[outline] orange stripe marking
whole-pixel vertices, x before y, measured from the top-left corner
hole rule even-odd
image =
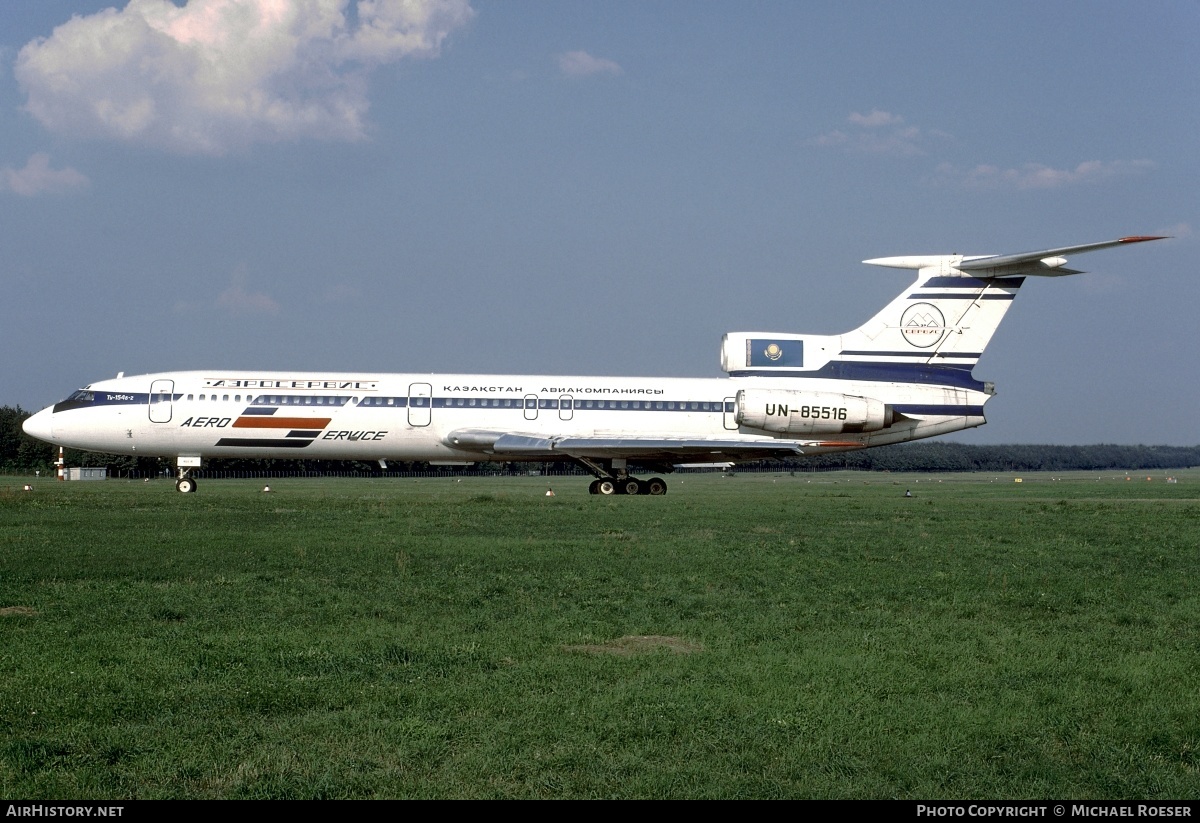
[[[239,418],[232,424],[234,428],[323,429],[331,422],[331,418],[278,417],[272,416],[244,416]]]

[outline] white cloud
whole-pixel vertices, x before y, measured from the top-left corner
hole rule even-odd
[[[1109,162],[1093,160],[1080,163],[1073,168],[1058,169],[1041,164],[1029,163],[1013,168],[1004,168],[984,163],[963,171],[948,162],[937,165],[933,177],[934,184],[960,186],[977,189],[1049,189],[1093,183],[1119,176],[1143,173],[1155,167],[1149,160],[1115,161]],[[903,116],[873,108],[868,114],[853,112],[848,117],[849,127],[830,131],[809,140],[809,145],[852,152],[890,156],[909,156],[926,155],[937,143],[954,139],[949,133],[936,129],[923,130],[915,126],[906,125]]]
[[[903,122],[903,118],[897,115],[881,111],[877,109],[873,109],[869,114],[863,115],[856,112],[851,114],[848,119],[853,124],[866,127],[877,127],[887,125],[897,125]]]
[[[837,148],[854,152],[890,156],[915,156],[925,154],[924,144],[930,135],[942,139],[948,136],[943,132],[935,132],[925,135],[916,126],[903,126],[904,117],[893,113],[873,109],[867,114],[851,113],[847,119],[853,128],[846,130],[834,130],[813,138],[810,143],[821,148]]]
[[[584,51],[580,50],[568,52],[558,55],[557,60],[560,70],[568,76],[587,76],[599,74],[609,74],[618,75],[623,73],[621,67],[614,61],[602,58],[595,57]]]
[[[13,169],[9,167],[0,168],[0,191],[7,190],[23,196],[33,196],[46,193],[58,193],[87,186],[89,182],[87,177],[73,168],[51,169],[49,155],[44,153],[34,153],[28,160],[23,169]]]
[[[219,294],[216,299],[216,305],[231,314],[239,315],[256,314],[277,315],[281,307],[274,299],[264,292],[247,291],[247,272],[244,265],[240,265],[233,273],[230,286]]]
[[[919,133],[913,129],[905,129],[889,133],[832,131],[814,138],[811,143],[819,147],[828,148],[838,148],[861,153],[894,156],[914,156],[926,153],[918,144]]]
[[[361,0],[350,10],[350,0],[191,0],[182,8],[167,0],[131,0],[123,10],[110,8],[89,16],[74,16],[48,36],[26,43],[17,57],[15,74],[27,98],[26,109],[51,132],[78,137],[99,137],[141,143],[181,153],[221,154],[256,143],[306,138],[356,140],[365,135],[367,73],[377,66],[402,59],[436,57],[446,37],[475,16],[467,0]]]
[[[944,184],[959,185],[977,189],[1015,189],[1019,190],[1060,188],[1069,186],[1093,183],[1119,176],[1146,172],[1154,168],[1154,164],[1149,160],[1117,161],[1106,162],[1093,160],[1083,162],[1070,169],[1057,169],[1040,164],[1028,163],[1016,168],[1004,168],[982,163],[964,172],[947,163],[939,165],[937,171],[937,181]]]

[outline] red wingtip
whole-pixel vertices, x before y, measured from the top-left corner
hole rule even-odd
[[[1168,239],[1167,236],[1131,236],[1119,238],[1118,242],[1123,243],[1132,243],[1150,241],[1160,239]]]

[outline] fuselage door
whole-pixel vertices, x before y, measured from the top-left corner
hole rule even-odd
[[[408,422],[410,426],[417,427],[429,426],[431,420],[432,398],[432,385],[427,383],[414,383],[409,385],[408,412]]]
[[[171,421],[173,412],[173,380],[159,379],[152,382],[149,395],[149,418],[152,423],[167,423]]]
[[[723,420],[724,428],[728,430],[737,430],[738,426],[736,418],[736,397],[725,397],[723,404]]]
[[[563,420],[571,420],[573,416],[573,399],[571,395],[561,395],[559,401],[559,417]]]
[[[530,394],[525,396],[523,403],[525,420],[536,420],[538,415],[538,402],[537,395]]]

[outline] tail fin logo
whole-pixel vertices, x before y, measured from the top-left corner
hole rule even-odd
[[[944,315],[934,304],[922,302],[910,305],[903,313],[900,324],[903,336],[909,344],[919,348],[929,348],[940,342],[946,331]]]

